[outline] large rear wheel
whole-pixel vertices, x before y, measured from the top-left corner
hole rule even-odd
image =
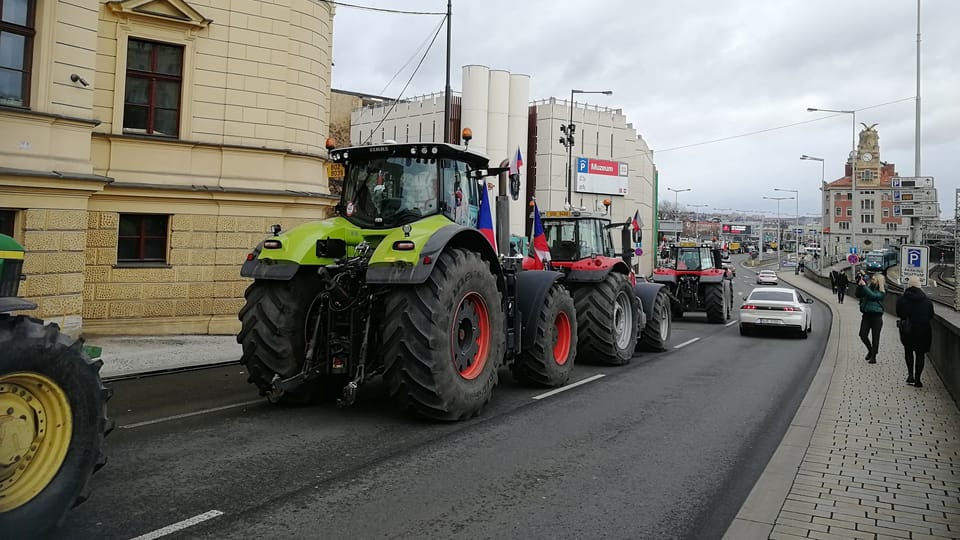
[[[417,286],[397,288],[386,296],[384,306],[383,347],[385,376],[391,395],[412,412],[428,418],[452,421],[474,417],[488,401],[497,382],[497,371],[503,361],[505,325],[500,293],[489,263],[478,254],[462,248],[453,248],[443,252],[436,260],[435,267],[426,282]]]
[[[237,340],[242,346],[241,363],[247,367],[249,381],[259,388],[261,395],[267,395],[271,402],[293,405],[305,405],[324,397],[333,398],[345,383],[338,378],[329,377],[311,380],[293,390],[277,395],[269,394],[273,377],[288,378],[301,372],[306,359],[306,347],[317,313],[317,304],[314,300],[321,289],[321,282],[315,275],[298,274],[290,281],[263,280],[254,281],[245,292],[246,303],[238,314],[242,324]]]
[[[114,424],[107,418],[106,403],[112,392],[103,386],[98,372],[103,362],[91,360],[82,350],[82,342],[61,334],[56,324],[44,325],[43,321],[23,316],[0,315],[0,350],[4,351],[0,365],[0,528],[4,537],[22,538],[43,536],[58,525],[68,509],[86,500],[89,494],[88,483],[92,474],[107,462],[103,452],[103,440]]]
[[[638,301],[625,275],[611,271],[604,280],[595,284],[580,285],[573,289],[573,296],[577,314],[578,339],[577,346],[577,358],[612,365],[628,364],[635,350],[637,341],[636,316],[638,308]]]
[[[708,283],[703,286],[704,294],[705,295],[704,302],[708,322],[713,323],[723,323],[726,319],[727,307],[724,295],[724,287],[722,283]]]
[[[672,323],[670,300],[666,288],[661,288],[655,296],[652,308],[652,313],[641,333],[637,346],[637,350],[657,352],[666,350],[671,335]]]
[[[576,317],[573,300],[568,292],[556,282],[549,290],[536,321],[535,337],[533,346],[525,348],[521,356],[513,366],[512,372],[519,381],[529,384],[554,387],[564,385],[568,380],[573,370],[576,353],[577,334]]]

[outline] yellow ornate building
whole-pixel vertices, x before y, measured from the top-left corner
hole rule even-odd
[[[35,315],[61,324],[70,333],[96,334],[234,333],[246,283],[238,274],[246,253],[278,222],[285,228],[327,215],[335,201],[329,194],[325,172],[330,92],[333,4],[306,0],[3,0],[0,11],[0,232],[13,235],[27,248],[22,294],[38,304]]]

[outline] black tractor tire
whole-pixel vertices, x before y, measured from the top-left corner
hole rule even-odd
[[[577,357],[582,360],[610,365],[624,365],[630,362],[636,348],[639,301],[633,292],[631,284],[623,274],[610,272],[603,281],[575,287],[572,292],[577,315],[578,338],[577,347]],[[622,321],[618,330],[616,318],[619,312]]]
[[[82,342],[60,333],[58,326],[35,318],[0,314],[0,398],[5,404],[4,410],[0,410],[0,440],[6,440],[0,471],[0,536],[7,538],[34,538],[46,536],[61,523],[67,511],[89,497],[91,476],[107,462],[103,450],[104,438],[115,426],[107,415],[107,402],[113,391],[104,386],[99,373],[103,361],[93,360],[83,351]],[[18,479],[8,476],[10,461],[26,465]],[[24,489],[25,482],[39,482],[36,493]],[[15,449],[15,440],[28,441],[33,437],[33,443]],[[73,427],[69,431],[57,432],[67,426]]]
[[[550,289],[537,317],[534,342],[532,347],[525,347],[519,359],[512,365],[512,373],[517,380],[525,384],[548,387],[557,387],[567,383],[573,371],[576,354],[577,333],[576,314],[573,300],[568,291],[556,282]]]
[[[390,395],[409,411],[426,418],[445,421],[457,421],[475,417],[489,400],[498,381],[498,370],[503,362],[505,342],[505,321],[501,293],[489,263],[476,253],[459,247],[444,250],[436,260],[434,269],[424,284],[397,288],[389,293],[384,300],[382,347],[386,381]]]
[[[703,285],[704,303],[708,323],[723,323],[725,320],[726,304],[726,300],[724,296],[724,288],[722,283],[711,283]]]
[[[236,339],[242,346],[241,363],[247,367],[249,382],[257,386],[261,395],[268,396],[271,402],[286,405],[306,405],[335,397],[344,384],[334,384],[333,377],[314,379],[294,389],[275,396],[268,395],[274,375],[287,378],[300,373],[306,360],[306,347],[312,327],[312,319],[309,315],[311,304],[321,289],[322,283],[316,275],[303,272],[288,281],[268,280],[256,280],[245,291],[245,305],[240,311],[241,330]]]
[[[654,299],[651,316],[642,330],[637,345],[637,351],[655,352],[666,351],[669,342],[672,330],[671,304],[667,290],[661,287]]]

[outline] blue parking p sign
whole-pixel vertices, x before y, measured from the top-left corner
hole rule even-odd
[[[929,250],[928,246],[908,246],[906,245],[901,247],[900,256],[900,277],[901,283],[906,283],[908,278],[915,277],[919,279],[923,287],[927,285]]]

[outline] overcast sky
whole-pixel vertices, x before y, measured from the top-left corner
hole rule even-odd
[[[857,121],[878,125],[882,161],[895,163],[900,176],[914,176],[916,0],[593,0],[588,2],[565,0],[453,0],[452,88],[460,90],[460,65],[475,64],[531,75],[531,99],[568,98],[571,89],[613,90],[613,96],[577,96],[599,105],[621,109],[653,149],[660,174],[661,199],[675,200],[668,188],[693,190],[679,195],[680,204],[776,212],[776,202],[761,197],[782,195],[772,188],[800,189],[800,214],[819,214],[820,163],[798,159],[803,154],[825,158],[827,182],[840,177],[852,142],[851,116],[807,112],[805,108],[857,109]],[[955,190],[960,186],[960,0],[923,0],[921,6],[921,176],[934,176],[944,219],[953,218]],[[396,97],[420,60],[416,50],[430,39],[443,17],[387,14],[339,6],[334,21],[334,88]],[[408,97],[444,90],[444,30],[403,96]],[[446,11],[444,0],[349,0],[355,4],[421,11]],[[703,145],[696,144],[817,119],[821,120]],[[795,213],[794,200],[780,203],[783,214]],[[392,77],[413,58],[391,84]]]

